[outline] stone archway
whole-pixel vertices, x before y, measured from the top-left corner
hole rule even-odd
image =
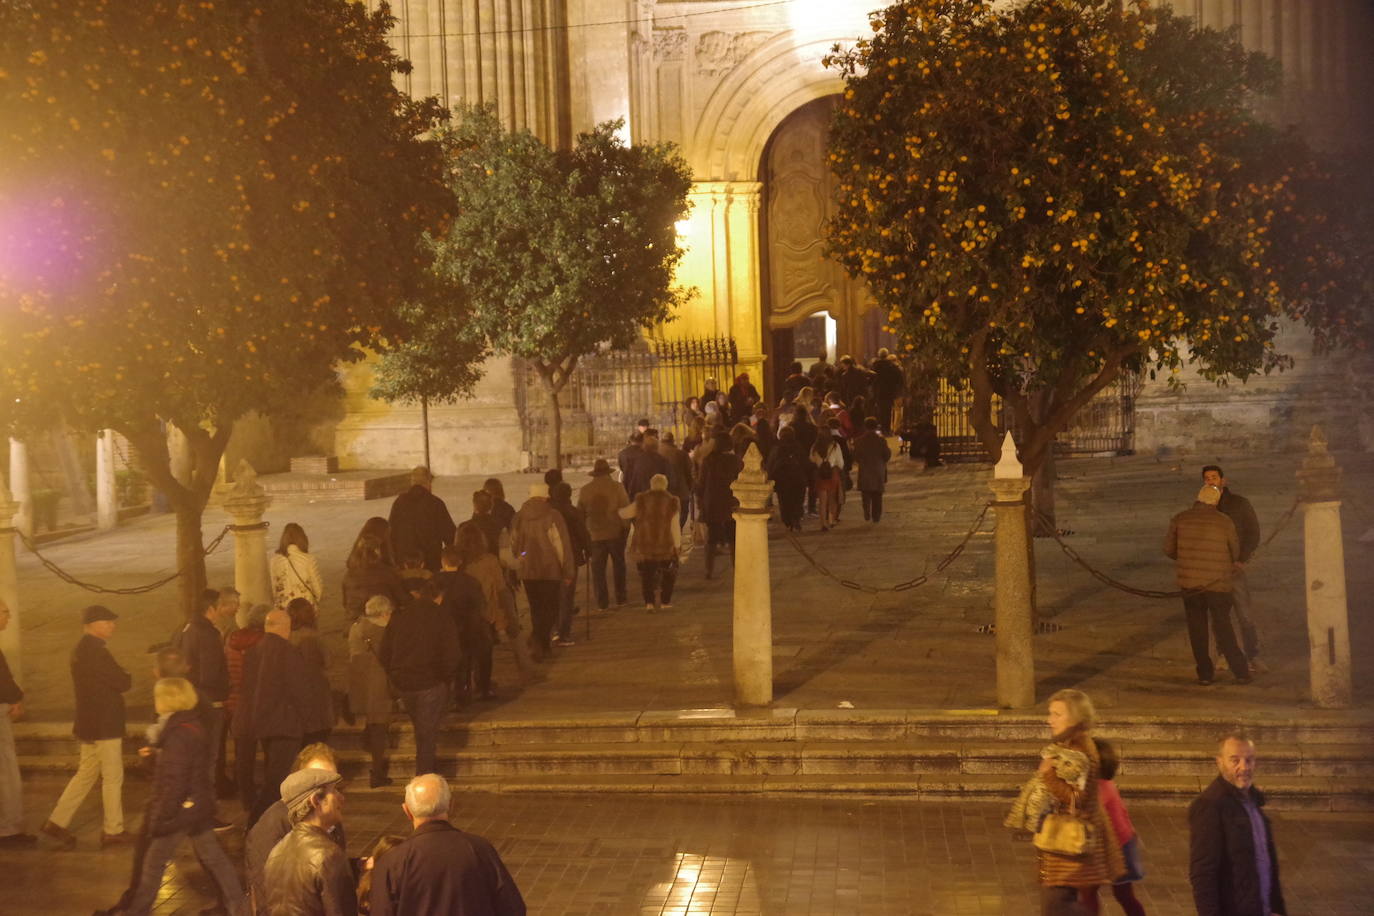
[[[824,254],[824,226],[834,213],[834,177],[827,163],[827,135],[838,96],[831,95],[806,103],[784,118],[773,132],[761,155],[762,199],[760,209],[760,239],[763,337],[772,380],[780,382],[793,358],[807,362],[823,355],[832,360],[845,353],[864,357],[889,340],[883,339],[881,318],[864,283],[849,276],[844,267]]]

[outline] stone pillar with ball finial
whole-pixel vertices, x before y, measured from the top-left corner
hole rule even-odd
[[[1350,706],[1352,697],[1351,662],[1344,556],[1339,499],[1342,473],[1328,449],[1326,438],[1320,426],[1314,426],[1310,434],[1308,453],[1297,474],[1304,517],[1305,585],[1310,656],[1310,688],[1313,701],[1322,708],[1344,708]]]
[[[268,523],[263,520],[263,515],[272,502],[271,498],[257,480],[257,473],[246,460],[241,460],[236,470],[234,482],[221,490],[220,507],[234,518],[231,527],[235,540],[235,587],[246,606],[261,604],[271,605],[273,600],[266,537]]]
[[[771,579],[767,525],[771,514],[767,504],[774,487],[762,468],[762,456],[756,444],[751,442],[743,458],[743,468],[730,488],[739,504],[733,515],[736,522],[733,609],[733,663],[736,705],[747,707],[767,706],[773,701],[773,684],[771,610]]]
[[[1031,482],[1018,459],[1012,435],[1009,431],[1004,438],[1000,460],[996,465],[990,486],[994,495],[995,531],[995,621],[997,702],[1001,708],[1025,708],[1035,705],[1035,689],[1033,651],[1033,622],[1025,497]]]

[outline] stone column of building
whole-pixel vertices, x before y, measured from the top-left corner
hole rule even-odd
[[[96,474],[97,526],[98,530],[110,530],[118,525],[118,498],[116,479],[113,429],[104,429],[97,435],[96,450]]]
[[[233,519],[232,531],[235,539],[235,587],[245,605],[265,604],[270,606],[273,600],[266,537],[268,523],[261,518],[273,500],[257,481],[257,473],[246,460],[240,462],[237,468],[233,485],[224,490],[220,505]]]
[[[13,526],[28,538],[33,536],[34,518],[30,480],[29,475],[27,445],[21,440],[10,438],[9,489],[18,506],[13,518]]]
[[[1310,438],[1308,454],[1297,474],[1304,514],[1305,582],[1310,660],[1310,684],[1312,699],[1319,707],[1342,708],[1350,706],[1352,691],[1347,597],[1339,498],[1342,472],[1328,451],[1326,438],[1320,426],[1313,426]]]
[[[752,442],[743,459],[743,468],[731,488],[740,505],[733,514],[736,524],[734,564],[733,627],[733,663],[736,706],[766,706],[773,701],[771,605],[771,578],[767,526],[772,511],[766,506],[773,487],[762,467],[762,455]]]
[[[0,477],[0,600],[10,609],[11,617],[9,626],[0,633],[0,648],[17,679],[22,682],[20,610],[17,583],[16,548],[15,528],[11,527],[17,520],[16,516],[21,506],[14,498],[4,480]]]
[[[771,393],[764,390],[763,322],[759,262],[758,220],[762,185],[755,181],[695,182],[689,198],[691,202],[690,226],[682,241],[688,252],[678,272],[679,283],[697,288],[697,302],[674,325],[674,333],[735,337],[740,359],[739,372],[750,372],[752,381],[766,397]]]
[[[1024,708],[1035,704],[1033,648],[1033,623],[1029,561],[1029,546],[1024,497],[1030,485],[1017,458],[1012,436],[1009,431],[1004,438],[1001,458],[995,467],[991,485],[996,522],[995,537],[995,623],[997,702],[1001,708]]]

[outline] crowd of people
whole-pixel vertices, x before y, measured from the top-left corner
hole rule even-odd
[[[837,370],[805,375],[795,363],[779,407],[763,407],[746,373],[726,393],[709,386],[681,445],[643,420],[615,460],[599,459],[577,493],[555,469],[533,484],[517,510],[495,477],[471,495],[471,517],[457,524],[422,466],[386,516],[369,518],[355,538],[339,588],[349,624],[345,691],[334,690],[316,616],[327,589],[303,526],[287,523],[270,562],[272,605],[246,606],[233,588],[209,590],[153,660],[155,713],[142,751],[153,776],[141,834],[126,830],[122,801],[125,694],[133,681],[107,649],[118,617],[102,605],[87,607],[71,661],[80,763],[40,832],[68,850],[78,843],[68,826],[98,781],[104,812],[100,846],[131,845],[134,855],[129,887],[109,913],[149,913],[168,860],[187,842],[219,886],[221,912],[524,912],[519,892],[490,844],[447,823],[449,788],[438,773],[440,724],[450,710],[494,699],[493,652],[509,650],[521,683],[531,683],[559,648],[572,646],[579,579],[587,574],[599,609],[629,604],[628,568],[634,564],[646,612],[670,610],[687,538],[703,543],[707,579],[733,544],[734,483],[749,449],[756,448],[775,490],[780,523],[795,533],[810,514],[824,532],[838,524],[847,492],[858,486],[865,520],[881,521],[892,408],[884,353],[870,371],[845,357]],[[1129,916],[1145,912],[1129,888],[1141,875],[1139,844],[1113,784],[1115,749],[1091,736],[1092,704],[1079,691],[1059,691],[1048,708],[1054,741],[1007,822],[1037,834],[1046,914],[1097,912],[1097,890],[1108,886]],[[1243,567],[1260,542],[1258,523],[1248,501],[1231,491],[1220,467],[1208,465],[1194,507],[1174,517],[1163,548],[1176,561],[1200,685],[1213,683],[1209,630],[1237,682],[1248,683],[1258,666],[1259,638],[1249,618]],[[1254,748],[1243,735],[1228,735],[1217,750],[1221,777],[1192,808],[1195,892],[1203,913],[1282,913],[1277,876],[1258,793],[1248,791]],[[409,838],[387,838],[366,860],[346,860],[337,759],[327,743],[337,720],[362,721],[372,788],[389,786],[390,722],[398,707],[411,721],[416,743],[415,777],[406,788],[404,808],[415,829]],[[8,721],[22,714],[23,692],[0,658],[0,846],[32,845],[36,838],[23,832],[21,790]],[[217,800],[235,797],[242,807],[247,835],[244,885],[220,844]],[[1065,810],[1085,826],[1088,848],[1070,853],[1039,836]],[[1212,852],[1238,848],[1241,818],[1251,827],[1252,860],[1236,863]],[[1227,895],[1267,902],[1268,909],[1232,908]],[[0,601],[0,630],[8,625],[9,611]],[[446,900],[477,908],[444,910]],[[517,611],[522,591],[529,617]]]

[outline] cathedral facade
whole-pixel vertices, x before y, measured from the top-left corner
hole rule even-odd
[[[848,45],[868,33],[873,0],[393,0],[395,48],[414,66],[400,81],[404,90],[453,104],[490,103],[509,127],[529,129],[552,145],[567,145],[577,133],[605,120],[624,118],[627,140],[675,142],[695,174],[691,215],[679,228],[686,251],[678,281],[698,292],[665,331],[666,335],[732,337],[739,350],[739,368],[770,389],[774,366],[804,355],[870,354],[887,340],[865,291],[822,254],[822,228],[830,208],[830,177],[825,158],[825,131],[842,81],[821,60],[835,44]],[[1373,82],[1374,10],[1366,0],[1175,0],[1173,7],[1209,26],[1235,27],[1248,47],[1268,52],[1284,65],[1284,90],[1262,113],[1277,123],[1295,125],[1315,142],[1328,147],[1367,144],[1373,134],[1366,96]],[[1220,390],[1196,378],[1182,393],[1148,382],[1134,402],[1136,450],[1195,450],[1299,439],[1312,419],[1339,420],[1361,378],[1353,363],[1312,360],[1305,335],[1295,329],[1286,342],[1299,361],[1293,372]],[[506,471],[521,466],[522,436],[516,396],[518,366],[493,359],[472,401],[429,411],[435,471],[442,474]],[[335,451],[347,467],[397,466],[420,463],[423,448],[418,408],[387,405],[368,398],[370,369],[365,364],[346,370],[346,414],[333,431]],[[1351,414],[1334,443],[1353,447],[1360,418]]]

